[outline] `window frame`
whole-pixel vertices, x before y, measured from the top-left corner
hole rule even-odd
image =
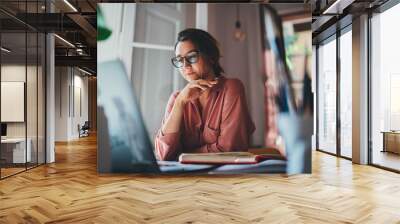
[[[315,45],[316,47],[316,82],[316,138],[316,151],[322,152],[331,155],[348,160],[352,161],[352,158],[342,155],[341,150],[341,130],[340,107],[341,100],[340,93],[341,70],[340,63],[340,37],[348,32],[352,32],[352,25],[351,16],[349,15],[336,22],[341,23],[342,27],[337,27],[336,32],[332,33],[326,37],[317,41]],[[319,49],[321,45],[331,41],[336,41],[336,97],[336,152],[332,153],[320,148],[319,137],[320,130],[319,129],[319,112],[320,96],[319,87],[320,83],[319,74]],[[335,27],[338,24],[334,24]]]

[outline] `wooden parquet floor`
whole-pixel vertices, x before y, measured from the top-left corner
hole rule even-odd
[[[56,144],[56,163],[42,166],[18,175],[0,181],[0,223],[180,223],[373,223],[400,223],[400,175],[368,166],[352,165],[351,162],[318,152],[313,152],[313,175],[299,175],[287,177],[280,175],[177,176],[111,175],[99,176],[96,171],[96,137],[90,137],[66,144]]]

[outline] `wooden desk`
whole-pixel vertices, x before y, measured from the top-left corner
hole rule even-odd
[[[400,131],[392,132],[394,131],[385,131],[380,133],[383,133],[383,148],[382,152],[390,152],[398,154],[400,154]]]
[[[1,139],[1,147],[2,152],[1,153],[2,159],[3,159],[8,163],[20,163],[31,162],[31,139],[27,137],[27,143],[26,152],[25,149],[25,138],[8,138],[4,139]]]

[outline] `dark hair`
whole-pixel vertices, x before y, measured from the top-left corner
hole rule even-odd
[[[188,41],[188,40],[192,42],[200,53],[206,56],[210,63],[214,72],[217,77],[221,75],[224,71],[219,62],[220,56],[221,58],[220,52],[218,47],[218,43],[214,37],[213,37],[207,32],[203,30],[193,28],[189,28],[179,32],[176,44],[175,45],[175,50],[178,42]]]

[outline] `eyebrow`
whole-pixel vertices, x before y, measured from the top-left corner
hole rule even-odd
[[[193,49],[189,51],[185,54],[185,56],[190,53],[193,52],[197,51],[197,49]],[[176,57],[182,57],[179,53]]]

